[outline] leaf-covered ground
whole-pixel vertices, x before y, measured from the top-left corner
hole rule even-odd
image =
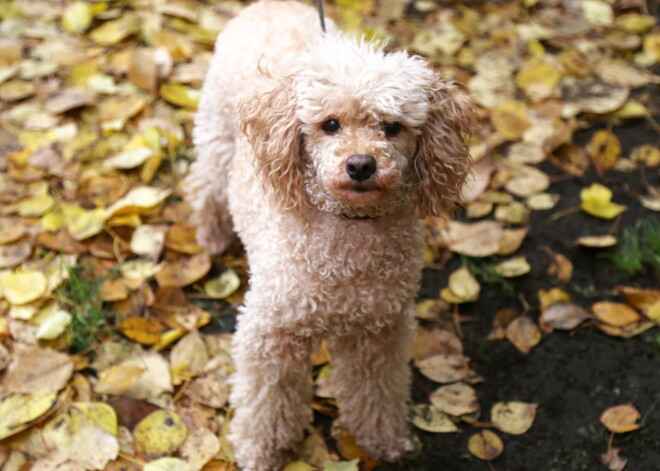
[[[425,55],[445,76],[461,83],[478,106],[479,117],[471,147],[475,162],[474,178],[464,190],[465,208],[452,223],[430,219],[426,269],[417,307],[420,324],[413,352],[413,424],[418,450],[395,465],[376,462],[365,456],[335,419],[337,411],[328,382],[330,353],[323,349],[314,355],[317,418],[290,470],[357,470],[656,470],[660,469],[660,333],[660,221],[657,67],[660,57],[659,7],[640,0],[539,0],[480,2],[373,0],[337,0],[326,5],[328,13],[346,30],[388,40],[390,48],[404,48]],[[191,122],[215,36],[245,4],[236,1],[160,0],[79,1],[0,0],[0,468],[4,470],[235,470],[226,434],[231,412],[227,403],[231,332],[249,275],[239,244],[223,256],[211,260],[195,243],[179,187],[193,156],[190,139]]]

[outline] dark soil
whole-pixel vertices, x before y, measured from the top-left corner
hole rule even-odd
[[[641,173],[608,172],[601,180],[592,170],[580,177],[558,178],[549,191],[562,195],[560,202],[553,210],[532,212],[529,234],[517,255],[525,255],[532,266],[530,274],[513,282],[515,296],[510,295],[497,284],[482,284],[481,296],[476,302],[460,306],[460,314],[474,321],[462,324],[465,352],[473,361],[472,367],[486,380],[476,385],[482,412],[480,420],[488,422],[490,407],[496,402],[516,400],[540,404],[534,425],[527,433],[517,436],[501,433],[505,447],[503,454],[490,465],[470,455],[467,448],[468,438],[479,429],[462,424],[460,433],[442,435],[416,431],[422,443],[421,451],[399,463],[378,466],[377,471],[409,470],[413,471],[469,471],[494,469],[498,471],[558,471],[607,470],[601,462],[601,455],[606,452],[610,435],[599,422],[600,416],[608,407],[632,402],[642,414],[642,429],[614,437],[613,446],[621,449],[621,455],[628,460],[627,471],[660,471],[660,331],[656,328],[631,339],[611,338],[589,325],[571,333],[557,332],[544,336],[542,343],[527,355],[520,353],[507,340],[491,341],[486,340],[494,316],[500,308],[510,307],[523,310],[518,298],[521,294],[532,308],[532,317],[538,317],[538,290],[558,286],[567,291],[575,302],[586,308],[601,300],[623,300],[613,289],[617,285],[644,287],[660,287],[657,266],[628,278],[597,251],[576,246],[575,241],[579,236],[604,234],[614,230],[615,236],[641,219],[658,218],[657,214],[642,208],[633,195],[644,192]],[[579,205],[579,191],[597,180],[614,190],[614,201],[629,206],[618,223],[596,219],[579,210],[555,221],[549,216],[564,209]],[[623,155],[629,155],[630,148],[644,143],[659,144],[657,135],[642,121],[613,129],[623,144]],[[574,264],[573,280],[567,284],[558,283],[545,273],[550,259],[542,246],[568,257]],[[425,270],[420,298],[434,298],[447,282],[447,275],[460,266],[461,260],[450,261],[445,271]],[[413,395],[416,402],[426,402],[429,392],[438,387],[416,372]],[[657,169],[646,170],[645,177],[649,184],[656,186],[660,183]],[[594,130],[577,135],[578,144],[587,142]],[[548,164],[543,170],[553,176],[562,172]]]

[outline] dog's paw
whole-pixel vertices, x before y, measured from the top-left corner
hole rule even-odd
[[[365,441],[362,445],[369,455],[376,459],[391,462],[397,461],[406,454],[414,450],[414,444],[409,438],[405,437],[403,438],[397,438],[385,441],[378,439],[370,439]]]
[[[234,444],[234,449],[237,462],[239,464],[241,471],[280,471],[289,462],[293,455],[291,451],[280,450],[265,446],[261,443],[251,440],[245,440]]]

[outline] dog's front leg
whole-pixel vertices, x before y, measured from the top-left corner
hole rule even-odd
[[[333,366],[332,387],[339,404],[341,419],[353,434],[358,442],[372,457],[389,461],[397,460],[404,453],[412,450],[408,425],[408,404],[410,397],[410,347],[414,334],[415,323],[412,311],[407,311],[391,324],[376,332],[365,331],[331,339]]]
[[[234,446],[236,458],[243,471],[272,471],[281,469],[286,463],[287,458],[303,438],[304,429],[312,420],[311,400],[312,394],[310,379],[311,368],[309,360],[312,344],[310,337],[302,337],[271,326],[256,312],[251,312],[247,305],[234,336],[233,353],[236,369],[232,385],[231,402],[236,410],[230,426],[231,432],[230,438]]]

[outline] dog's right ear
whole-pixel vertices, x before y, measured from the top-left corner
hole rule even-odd
[[[250,93],[241,99],[238,109],[240,131],[244,133],[255,154],[255,163],[262,182],[271,199],[283,209],[291,209],[302,205],[303,185],[303,176],[300,152],[302,147],[299,121],[296,117],[296,101],[291,81],[281,83],[271,90]]]

